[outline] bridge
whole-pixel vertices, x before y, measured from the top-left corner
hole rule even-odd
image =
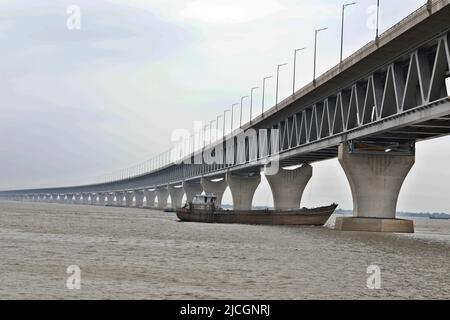
[[[225,188],[230,187],[234,208],[242,210],[251,209],[253,196],[261,180],[260,173],[264,170],[273,195],[275,209],[298,208],[305,188],[313,173],[312,163],[337,157],[349,181],[353,200],[353,217],[337,218],[335,229],[347,230],[402,232],[413,232],[414,228],[412,221],[396,219],[397,200],[403,182],[415,162],[415,142],[450,134],[450,101],[448,84],[450,77],[450,0],[432,0],[421,7],[371,42],[310,83],[257,117],[226,134],[196,145],[194,140],[184,141],[175,152],[164,154],[127,176],[94,184],[65,187],[0,191],[0,199],[27,201],[42,201],[104,205],[119,205],[142,207],[146,198],[147,207],[155,207],[156,199],[159,208],[165,208],[170,194],[172,207],[180,207],[184,194],[189,202],[194,195],[203,192],[216,194],[220,204]],[[295,170],[287,168],[300,165]]]

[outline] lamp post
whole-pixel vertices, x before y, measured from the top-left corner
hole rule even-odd
[[[276,108],[278,108],[278,100],[279,84],[279,71],[281,67],[287,65],[287,63],[285,63],[277,65],[277,71],[276,88]]]
[[[236,103],[232,105],[231,112],[231,132],[233,131],[233,127],[234,113],[234,107],[239,105],[239,103]]]
[[[231,111],[227,109],[227,110],[224,111],[223,118],[223,137],[225,137],[226,121],[226,113]]]
[[[340,63],[342,63],[343,57],[343,51],[344,33],[344,27],[345,13],[345,9],[350,6],[357,4],[357,2],[353,2],[351,3],[343,4],[342,9],[342,15],[341,32],[341,40],[340,57]]]
[[[295,93],[296,73],[296,67],[297,53],[306,49],[304,46],[303,48],[295,49],[294,52],[294,57],[293,74],[293,97]]]
[[[380,8],[380,0],[377,0],[377,14],[376,21],[377,19],[376,24],[376,43],[378,43],[379,35],[379,24]]]
[[[218,140],[219,128],[219,119],[224,116],[220,115],[218,115],[216,119],[216,138],[215,136],[216,141]]]
[[[317,53],[317,36],[319,32],[329,29],[327,28],[323,28],[319,29],[316,29],[315,32],[314,52],[314,57],[313,80],[314,85],[315,83],[316,75],[316,71]]]
[[[268,77],[263,78],[262,95],[262,115],[261,113],[262,117],[264,114],[264,110],[265,104],[264,106],[265,100],[265,86],[266,80],[267,80],[271,78],[272,78],[272,76],[268,76]]]
[[[252,118],[253,102],[253,94],[254,90],[258,89],[260,87],[253,87],[252,89],[251,87],[250,103],[250,113],[249,120],[251,124]]]
[[[210,123],[210,144],[212,143],[212,136],[213,128],[212,124],[216,121],[215,120],[211,120]]]
[[[240,127],[242,127],[242,123],[243,107],[243,100],[249,97],[247,96],[243,96],[242,98],[241,96],[240,109]]]

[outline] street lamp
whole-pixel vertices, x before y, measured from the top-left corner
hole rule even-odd
[[[264,114],[264,110],[265,104],[264,106],[265,100],[265,86],[266,80],[267,80],[271,78],[272,78],[272,76],[268,76],[268,77],[263,78],[262,95],[262,115],[261,113],[262,117]]]
[[[231,112],[231,132],[233,131],[233,127],[234,113],[234,107],[239,105],[239,103],[236,103],[232,105]]]
[[[379,34],[379,24],[380,8],[380,2],[381,1],[377,0],[377,16],[376,21],[377,19],[376,24],[376,41],[378,44]]]
[[[296,66],[297,54],[298,52],[306,49],[304,46],[303,48],[295,49],[294,52],[294,62],[293,71],[293,97],[295,93],[296,74]]]
[[[215,121],[216,120],[211,120],[210,123],[210,142],[209,140],[210,144],[211,144],[213,140],[212,139],[213,126],[212,125]]]
[[[216,141],[218,140],[219,128],[219,119],[224,116],[220,115],[218,115],[216,119]]]
[[[317,36],[319,32],[329,29],[327,28],[322,28],[320,29],[316,29],[315,32],[314,52],[314,64],[313,79],[313,83],[315,83],[316,75],[316,70],[317,52]]]
[[[240,111],[240,127],[242,127],[242,123],[243,107],[243,100],[249,97],[247,96],[243,96],[242,98],[241,96]]]
[[[254,90],[258,89],[260,87],[253,87],[252,89],[251,87],[250,103],[250,124],[252,120],[253,101],[253,94]]]
[[[223,137],[225,137],[225,133],[226,125],[225,126],[226,122],[226,113],[231,111],[227,109],[227,110],[224,111],[223,118]]]
[[[353,2],[351,3],[343,4],[342,9],[342,15],[341,32],[341,42],[340,59],[340,63],[342,63],[343,57],[343,50],[344,32],[344,25],[345,13],[345,9],[350,6],[357,4],[357,2]]]
[[[207,133],[206,129],[208,126],[209,125],[204,125],[202,131],[203,129],[202,135],[203,133],[203,147],[207,146],[206,145],[206,131]]]
[[[278,99],[279,83],[279,71],[281,67],[287,65],[287,63],[285,63],[277,65],[277,71],[276,88],[276,108],[278,108]]]

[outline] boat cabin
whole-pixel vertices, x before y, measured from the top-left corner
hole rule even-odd
[[[209,195],[198,195],[194,196],[192,203],[193,207],[197,209],[211,209],[216,207],[216,205],[217,197],[213,194]]]

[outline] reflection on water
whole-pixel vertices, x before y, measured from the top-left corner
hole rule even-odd
[[[101,299],[106,298],[157,299],[211,299],[220,298],[243,299],[346,299],[351,298],[362,299],[385,298],[393,299],[414,298],[450,298],[450,220],[416,219],[416,233],[411,235],[341,232],[326,228],[199,224],[178,222],[174,213],[136,209],[48,204],[0,202],[0,299],[16,298]],[[66,267],[77,264],[81,268],[82,290],[67,290],[66,285]],[[367,275],[366,270],[369,265],[378,265],[381,269],[381,290],[369,290],[366,285]],[[334,224],[331,217],[328,225]]]

